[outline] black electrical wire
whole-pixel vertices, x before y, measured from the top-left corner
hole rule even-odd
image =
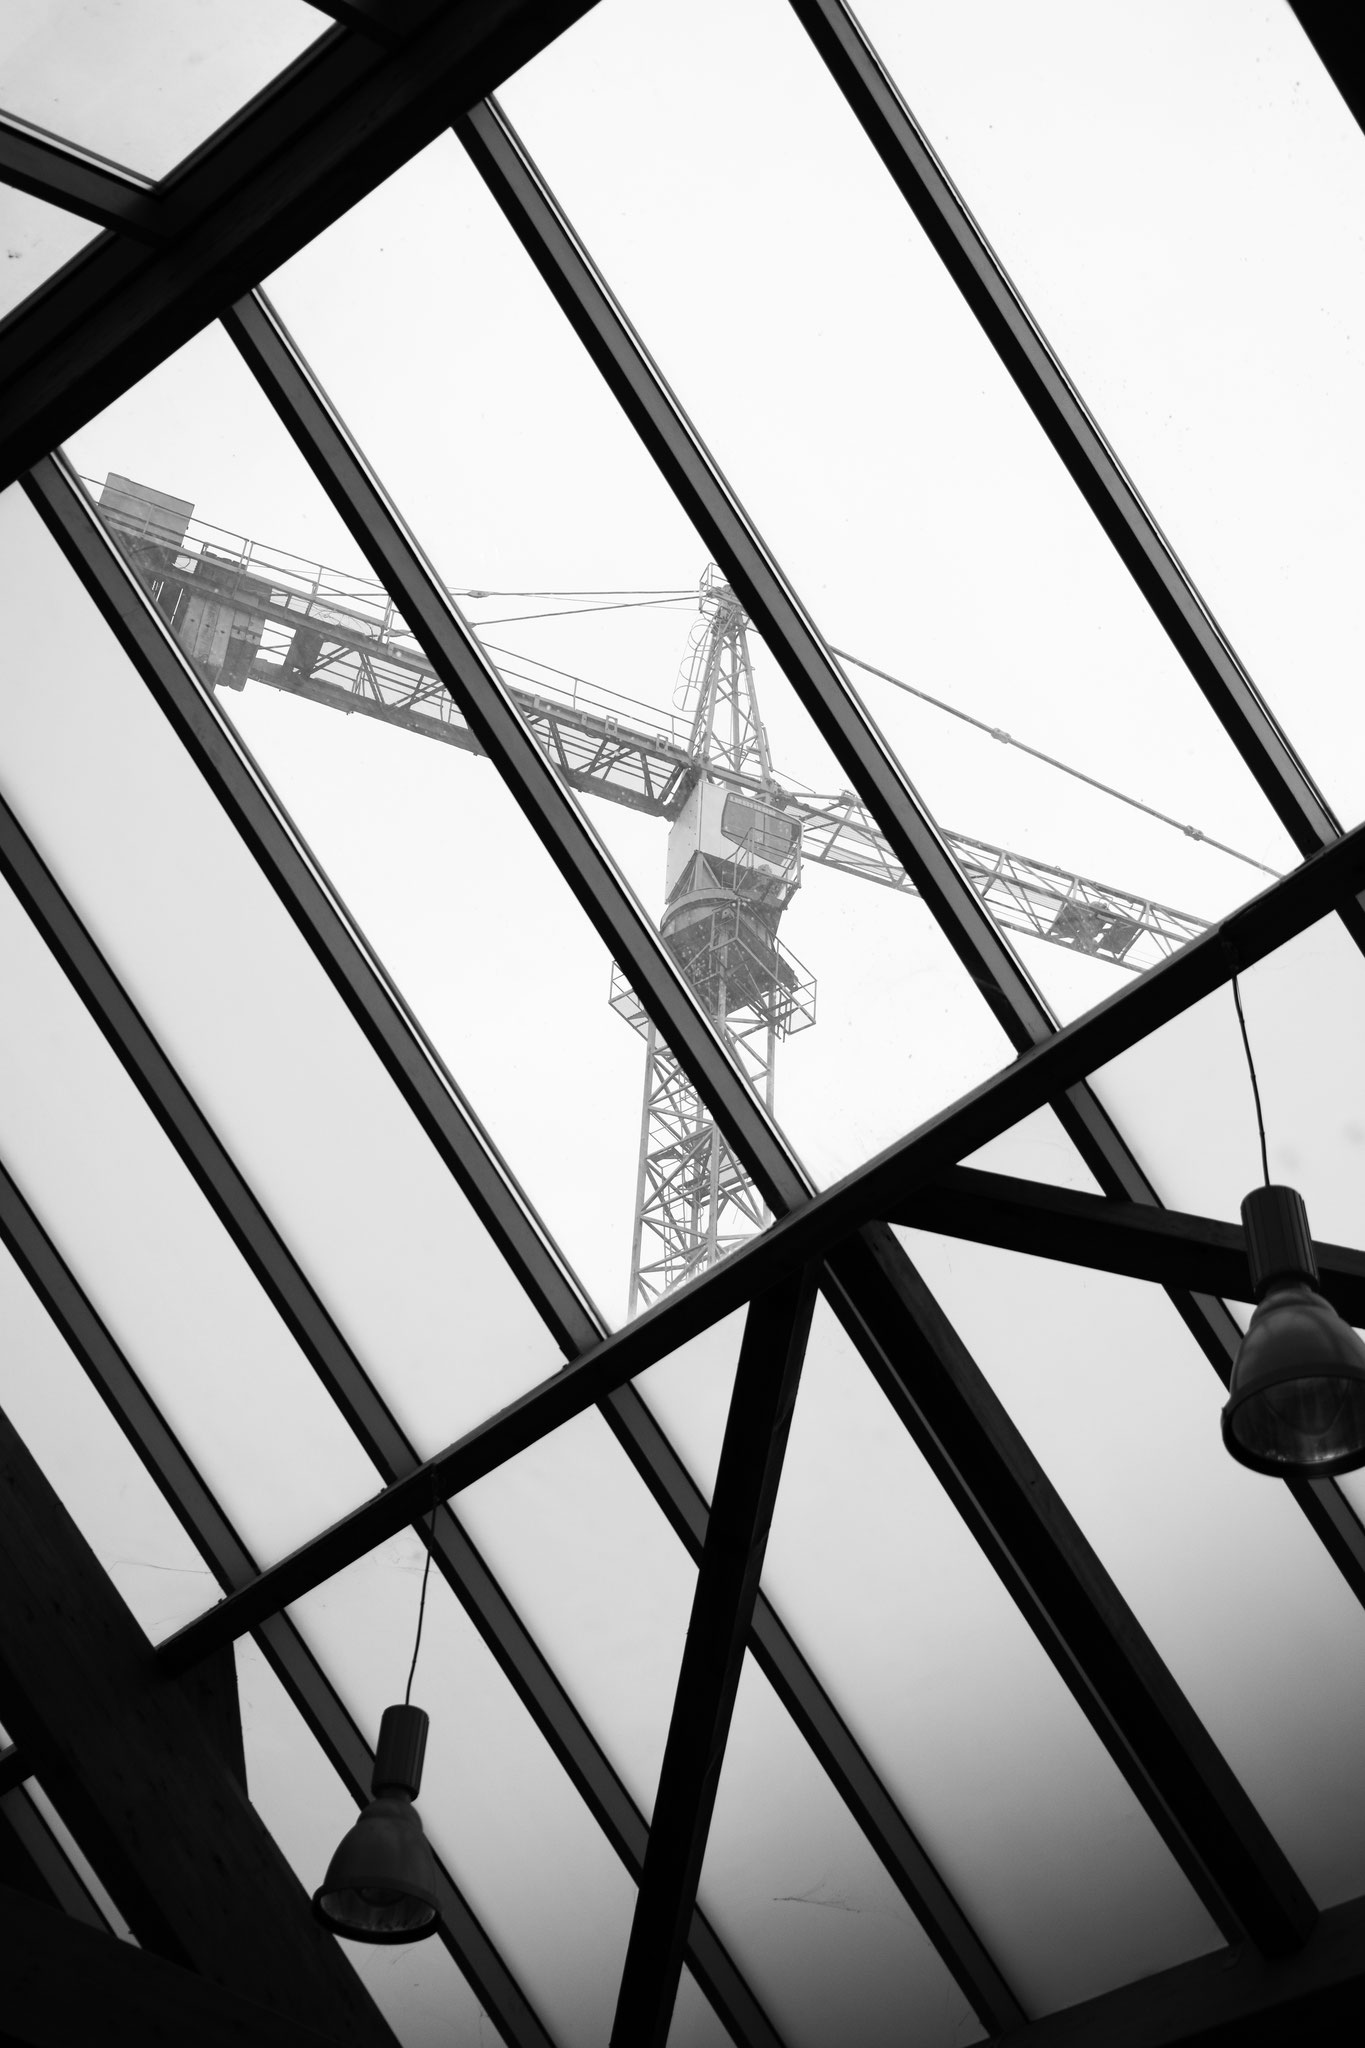
[[[678,593],[665,596],[639,599],[624,599],[610,603],[586,605],[560,610],[501,616],[489,619],[471,619],[470,623],[476,631],[481,631],[485,626],[561,617],[576,617],[600,612],[639,608],[655,608],[677,606],[680,602]]]
[[[1265,1127],[1258,1081],[1242,1004],[1238,977],[1234,974],[1231,985],[1248,1067],[1256,1112],[1264,1180],[1266,1186],[1271,1185]]]
[[[431,1513],[431,1527],[426,1549],[426,1557],[423,1571],[415,1642],[404,1697],[404,1705],[409,1704],[422,1636],[425,1606],[434,1544],[437,1504],[435,1498],[435,1477],[433,1473],[433,1505]]]

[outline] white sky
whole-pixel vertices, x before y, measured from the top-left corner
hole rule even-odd
[[[1280,867],[1288,842],[969,318],[781,0],[605,0],[502,95],[505,108],[829,639]],[[863,18],[1000,253],[1284,724],[1348,822],[1364,811],[1355,632],[1365,441],[1359,248],[1365,146],[1284,7],[1251,3],[938,6],[866,0]],[[864,1416],[822,1324],[769,1570],[859,1732],[1040,2008],[1199,1950],[1214,1938],[1036,1646],[935,1516],[940,1497],[873,1399]],[[1325,1898],[1365,1889],[1365,1784],[1354,1738],[1365,1632],[1289,1505],[1217,1463],[1217,1388],[1162,1304],[1060,1270],[1042,1279],[923,1239],[919,1256],[1144,1621],[1259,1796],[1274,1798],[1291,1747],[1301,1762],[1282,1824]],[[500,589],[694,585],[707,558],[452,139],[443,138],[267,284],[272,297],[400,507],[449,581]],[[484,762],[254,687],[224,704],[597,1300],[623,1312],[642,1067],[640,1043],[607,1008],[607,955]],[[1008,1048],[921,906],[838,875],[809,875],[781,934],[819,983],[818,1025],[780,1055],[777,1115],[817,1180],[844,1172],[1007,1058]],[[895,1912],[852,1867],[751,1684],[706,1883],[796,2043],[822,2041],[813,1985],[866,1981],[910,1997]],[[593,1644],[571,1683],[644,1801],[653,1782],[687,1588],[656,1611],[646,1550],[616,1596],[626,1636],[601,1642],[595,1593],[625,1507],[587,1450],[558,1447],[542,1473],[513,1472],[469,1511],[539,1629]],[[1212,918],[1261,885],[1256,874],[868,681],[865,702],[942,823]],[[223,337],[207,333],[75,438],[74,458],[193,500],[202,518],[346,568],[364,566]],[[1324,1234],[1361,1241],[1350,1017],[1296,1063],[1305,985],[1320,1017],[1353,969],[1323,940],[1280,977],[1247,978],[1273,1133]],[[1229,1014],[1209,1014],[1105,1080],[1164,1194],[1228,1216],[1255,1169]],[[499,629],[497,639],[668,708],[692,619],[684,608]],[[1121,1438],[1131,1374],[1156,1354],[1188,1396],[1188,1433],[1151,1442],[1098,1494],[1092,1480]],[[479,1865],[499,1932],[530,1972],[586,1939],[574,1901],[543,1899],[518,1932],[511,1878]],[[759,680],[777,767],[823,790],[846,783],[762,650]],[[661,906],[665,826],[591,801],[588,810],[650,916]],[[1021,954],[1062,1017],[1120,986],[1118,970],[1026,943]],[[414,1281],[397,1384],[434,1430],[444,1395],[419,1369],[441,1300]],[[1056,1127],[1042,1117],[995,1155],[1017,1171],[1085,1183]],[[680,1433],[701,1380],[714,1442],[729,1352],[656,1392]],[[1281,1559],[1278,1651],[1235,1568],[1238,1553]],[[339,1646],[391,1597],[392,1569],[316,1625]],[[564,2039],[593,2040],[603,1993],[591,1966],[562,1996]],[[355,1327],[378,1352],[384,1303],[333,1257]],[[913,1991],[926,2040],[966,2038],[928,1972]],[[841,1614],[840,1588],[876,1558],[878,1613]],[[828,1883],[868,1912],[803,1912],[790,1898]],[[620,1927],[596,1878],[607,1980]],[[1005,1841],[1052,1880],[1027,1899]],[[574,1554],[546,1559],[548,1529],[572,1530]],[[532,1374],[532,1342],[503,1370]]]

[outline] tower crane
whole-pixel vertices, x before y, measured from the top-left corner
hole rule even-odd
[[[815,983],[777,935],[806,865],[817,865],[911,895],[918,893],[874,819],[852,791],[813,792],[775,773],[754,679],[747,616],[716,568],[706,570],[678,707],[670,714],[513,655],[497,667],[538,747],[571,788],[669,821],[662,938],[755,1091],[773,1108],[777,1043],[815,1023]],[[249,680],[475,752],[482,748],[382,588],[195,521],[193,504],[112,473],[98,487],[97,509],[203,680],[213,688],[243,690]],[[630,1313],[722,1258],[769,1220],[761,1198],[620,972],[614,969],[609,1001],[645,1041],[646,1061],[630,1284]],[[1206,930],[1205,920],[952,831],[942,832],[968,883],[1002,927],[1140,972]]]

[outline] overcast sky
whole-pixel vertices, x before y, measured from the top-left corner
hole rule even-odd
[[[500,96],[589,247],[828,639],[1280,870],[1294,851],[968,315],[782,0],[604,0]],[[1356,641],[1365,427],[1360,252],[1365,146],[1285,7],[1246,0],[940,5],[868,0],[863,16],[931,137],[1229,636],[1346,822],[1365,812]],[[553,1366],[554,1355],[385,1099],[263,902],[114,688],[113,669],[48,628],[30,592],[64,584],[14,506],[6,529],[31,626],[6,792],[54,857],[75,816],[109,819],[63,873],[421,1442],[431,1448]],[[1042,2010],[1213,1945],[1219,1939],[1056,1677],[822,1310],[770,1549],[768,1580],[845,1711],[1033,2008]],[[1143,1288],[915,1238],[912,1250],[1192,1698],[1325,1903],[1365,1887],[1365,1766],[1356,1737],[1365,1627],[1289,1501],[1228,1466],[1216,1441],[1219,1387],[1166,1302]],[[446,579],[498,592],[694,587],[708,559],[460,150],[443,137],[266,284],[271,298]],[[256,687],[220,699],[605,1314],[624,1315],[643,1070],[641,1043],[607,1006],[609,957],[486,762]],[[958,1998],[750,1673],[702,1889],[794,2043],[824,2048],[838,2003],[863,1986],[861,2040],[972,2038]],[[1009,1047],[921,905],[842,875],[809,872],[781,934],[818,983],[818,1024],[780,1052],[776,1115],[817,1182],[842,1174],[1009,1058]],[[651,1800],[692,1578],[595,1418],[469,1496],[462,1507],[643,1806]],[[442,1590],[430,1684],[489,1763],[445,1762],[431,1796],[438,1837],[566,2042],[602,2039],[628,1920],[630,1888],[552,1772],[509,1834],[510,1788],[542,1771],[542,1747]],[[867,707],[940,824],[1212,919],[1267,878],[856,673]],[[365,566],[223,335],[208,331],[76,437],[73,458],[191,500],[204,520],[353,571]],[[1362,964],[1328,927],[1246,979],[1276,1169],[1303,1186],[1319,1235],[1363,1241],[1355,1030]],[[242,1367],[202,1364],[183,1423],[267,1555],[370,1483],[275,1330]],[[1100,1081],[1166,1199],[1228,1217],[1255,1176],[1254,1126],[1229,1003],[1218,998]],[[669,711],[696,611],[688,603],[490,627],[500,643]],[[378,1717],[405,1639],[418,1548],[408,1541],[316,1596],[307,1622],[366,1719]],[[713,1464],[737,1338],[732,1327],[654,1376],[650,1391],[698,1472]],[[847,784],[767,653],[754,649],[776,769],[821,791]],[[154,1317],[126,1296],[172,1402],[195,1284],[247,1294],[206,1241]],[[666,825],[584,800],[647,915],[662,908]],[[267,1463],[236,1477],[231,1434],[273,1397],[314,1454],[296,1490]],[[1019,953],[1062,1019],[1124,985],[1123,971],[1024,940]],[[990,1154],[1015,1172],[1089,1185],[1057,1124],[1041,1115]],[[80,1206],[39,1150],[37,1114],[7,1135],[91,1233],[101,1177]],[[146,1151],[147,1210],[174,1223],[179,1183]],[[302,1829],[302,1811],[279,1738],[275,1826]],[[118,1231],[88,1257],[111,1301],[121,1286]],[[676,2043],[714,2038],[695,1997]],[[467,607],[475,619],[536,607],[498,597]],[[54,1103],[72,1062],[65,1045],[45,1070]]]

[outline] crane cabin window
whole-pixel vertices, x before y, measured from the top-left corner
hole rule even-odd
[[[799,840],[799,828],[796,821],[773,809],[746,801],[737,795],[726,799],[722,815],[722,832],[726,837],[746,846],[753,855],[766,861],[782,864],[790,857]]]

